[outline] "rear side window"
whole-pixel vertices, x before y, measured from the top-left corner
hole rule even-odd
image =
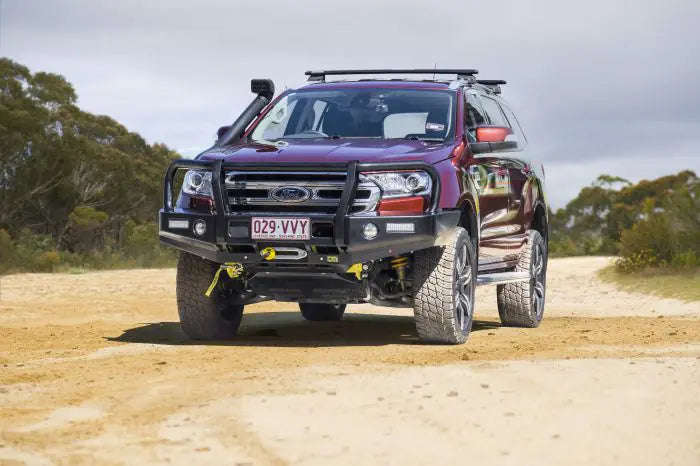
[[[491,126],[503,126],[508,127],[510,126],[507,121],[501,109],[499,104],[494,100],[490,98],[486,97],[481,98],[482,103],[490,122]]]
[[[504,112],[510,126],[518,138],[518,142],[521,147],[528,142],[523,130],[519,123],[519,122],[512,110],[503,104],[501,107]]]
[[[481,100],[483,105],[489,118],[491,125],[496,126],[510,127],[514,133],[506,138],[506,141],[517,141],[519,149],[523,148],[527,142],[524,134],[513,112],[505,106],[495,100],[482,95]]]

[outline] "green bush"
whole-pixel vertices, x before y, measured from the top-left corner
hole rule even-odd
[[[138,224],[128,221],[123,230],[121,245],[103,243],[102,247],[82,245],[76,252],[57,248],[51,235],[33,233],[28,230],[22,230],[14,240],[7,231],[0,229],[0,273],[35,272],[74,272],[78,270],[89,270],[131,268],[170,267],[175,265],[177,255],[176,250],[164,247],[159,244],[157,223]],[[76,218],[75,224],[86,227],[83,232],[94,231],[93,226],[105,224],[101,215],[93,216],[91,212],[83,213]],[[88,236],[80,240],[85,242]],[[97,219],[97,223],[90,219]]]
[[[101,250],[105,248],[105,237],[106,229],[109,218],[109,214],[97,210],[91,207],[77,207],[69,214],[66,233],[63,239],[67,249],[72,252],[83,253],[97,250]]]
[[[10,271],[16,260],[17,252],[11,237],[7,231],[3,229],[0,229],[0,273]]]
[[[625,272],[642,270],[648,268],[692,268],[700,266],[700,221],[699,217],[700,202],[697,193],[692,192],[691,188],[698,189],[692,185],[684,189],[678,190],[667,197],[660,208],[655,208],[650,201],[646,203],[641,219],[630,228],[622,231],[621,236],[620,257],[616,262],[616,270]]]

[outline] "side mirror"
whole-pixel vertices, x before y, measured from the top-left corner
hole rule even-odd
[[[226,126],[221,126],[217,131],[217,141],[221,139],[226,132],[227,132],[230,127],[230,125]]]
[[[476,138],[477,142],[468,144],[471,151],[473,154],[503,151],[512,151],[518,149],[518,144],[516,140],[505,141],[509,136],[513,135],[512,128],[495,126],[485,126],[476,128]]]
[[[271,100],[274,95],[275,87],[273,81],[269,79],[251,79],[251,92]]]
[[[476,139],[478,143],[487,142],[487,143],[504,142],[509,135],[513,134],[512,129],[507,127],[493,126],[485,126],[476,128]]]

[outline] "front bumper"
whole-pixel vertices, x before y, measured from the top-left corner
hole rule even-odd
[[[286,216],[273,212],[266,214],[248,214],[230,211],[222,181],[224,172],[230,170],[280,170],[280,165],[239,163],[225,163],[218,161],[177,160],[171,164],[165,176],[164,207],[159,213],[160,237],[162,243],[219,263],[236,262],[246,265],[247,270],[279,268],[289,272],[294,270],[346,272],[350,265],[403,254],[441,244],[459,222],[459,210],[441,210],[437,208],[440,191],[440,180],[433,166],[422,162],[323,164],[287,164],[281,169],[296,170],[339,170],[348,172],[347,182],[336,213],[324,215],[290,215],[290,217],[311,217],[312,232],[315,224],[325,226],[318,231],[332,232],[303,241],[264,241],[250,239],[251,218],[265,216],[275,217]],[[348,207],[352,202],[357,182],[357,174],[361,171],[388,170],[400,170],[421,168],[433,176],[433,189],[429,211],[422,215],[401,216],[348,215]],[[201,213],[173,208],[173,177],[178,169],[211,169],[214,202],[216,213]],[[292,247],[304,250],[307,256],[297,260],[284,259],[267,261],[259,253],[266,247]],[[414,233],[387,233],[387,225],[392,223],[413,224]],[[376,238],[368,241],[362,234],[363,227],[368,221],[377,225],[379,232]],[[192,227],[197,219],[206,222],[206,232],[200,236],[195,234]]]

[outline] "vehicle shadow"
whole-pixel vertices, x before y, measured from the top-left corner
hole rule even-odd
[[[244,314],[243,320],[238,336],[231,340],[215,341],[201,341],[191,340],[182,332],[179,322],[160,322],[148,323],[124,330],[121,336],[106,338],[111,341],[171,345],[242,346],[299,347],[366,346],[379,346],[391,344],[419,344],[412,316],[346,313],[342,322],[311,322],[303,320],[299,312],[252,312]],[[501,327],[497,322],[475,320],[471,332],[475,332]]]

